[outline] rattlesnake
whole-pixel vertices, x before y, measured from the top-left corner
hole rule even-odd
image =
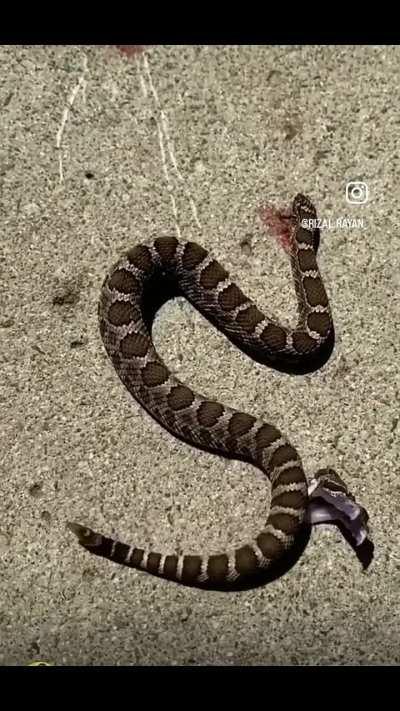
[[[333,323],[327,295],[320,274],[316,258],[319,241],[319,230],[315,228],[316,211],[308,197],[296,195],[289,213],[275,213],[280,226],[286,223],[286,247],[290,255],[300,318],[295,329],[289,329],[263,314],[253,302],[231,281],[227,272],[205,249],[196,243],[179,241],[174,237],[158,237],[150,243],[135,246],[116,263],[104,281],[99,306],[100,331],[107,352],[121,380],[136,400],[172,434],[192,444],[223,455],[241,457],[263,470],[271,481],[271,506],[265,527],[254,540],[235,550],[213,555],[165,555],[115,541],[76,523],[67,523],[83,547],[94,553],[119,563],[188,585],[213,588],[233,588],[256,580],[272,567],[292,547],[301,528],[306,524],[337,520],[348,529],[357,546],[367,537],[367,514],[348,491],[342,479],[331,469],[320,470],[308,486],[299,455],[283,434],[274,426],[195,393],[172,374],[156,351],[143,312],[144,295],[147,287],[163,277],[176,282],[184,296],[242,349],[268,364],[290,371],[305,369],[322,353],[333,336]]]

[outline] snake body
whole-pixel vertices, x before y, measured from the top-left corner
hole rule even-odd
[[[234,342],[271,364],[282,363],[288,368],[305,365],[322,350],[333,333],[333,324],[328,298],[317,263],[319,231],[305,226],[304,220],[316,219],[315,208],[307,197],[296,195],[289,223],[291,244],[290,257],[298,304],[299,320],[295,329],[286,328],[267,316],[231,281],[227,272],[212,255],[197,243],[180,241],[173,237],[160,237],[147,244],[136,245],[119,259],[104,281],[99,304],[99,324],[104,346],[122,382],[137,401],[172,434],[215,453],[243,458],[263,470],[271,482],[271,506],[265,526],[255,539],[236,549],[213,555],[163,554],[113,540],[77,523],[69,524],[83,546],[91,552],[122,564],[187,585],[214,588],[233,588],[264,573],[291,548],[300,529],[306,521],[309,502],[308,485],[299,454],[283,434],[273,425],[198,394],[172,374],[155,349],[143,312],[143,296],[149,283],[157,283],[157,277],[166,276],[177,284],[188,300]],[[319,475],[334,495],[347,493],[342,480],[329,470],[321,470]]]

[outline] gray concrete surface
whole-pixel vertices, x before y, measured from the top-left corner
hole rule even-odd
[[[41,659],[62,665],[275,664],[396,664],[400,663],[399,444],[399,105],[396,78],[400,70],[400,47],[251,47],[197,46],[151,47],[129,59],[110,47],[4,47],[0,47],[0,281],[1,386],[0,607],[0,664],[22,665]],[[266,199],[286,204],[298,190],[311,194],[322,218],[363,218],[364,226],[352,230],[339,227],[323,230],[320,263],[332,302],[337,334],[336,348],[329,362],[317,374],[295,377],[279,374],[244,357],[183,300],[164,305],[154,326],[157,347],[177,374],[202,392],[277,424],[297,446],[308,474],[329,463],[337,469],[369,511],[376,557],[366,573],[337,529],[322,527],[315,531],[301,560],[287,575],[266,587],[233,595],[189,589],[108,563],[82,551],[64,525],[71,518],[128,541],[153,545],[160,550],[219,548],[245,541],[263,525],[270,498],[262,473],[241,462],[228,462],[175,441],[141,410],[121,385],[101,346],[96,314],[99,289],[106,270],[124,249],[157,234],[179,232],[211,249],[261,307],[288,321],[296,316],[288,259],[263,229],[257,210]],[[344,194],[347,181],[366,181],[371,195],[364,205],[349,205]]]

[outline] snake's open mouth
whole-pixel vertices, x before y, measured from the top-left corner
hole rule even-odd
[[[368,538],[368,515],[365,509],[357,503],[337,474],[331,470],[325,471],[311,480],[309,487],[309,503],[307,513],[307,523],[314,525],[322,523],[341,523],[348,532],[355,546],[360,546]]]

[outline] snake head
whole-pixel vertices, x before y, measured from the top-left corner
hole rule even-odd
[[[320,231],[317,225],[317,216],[316,209],[309,197],[299,193],[295,197],[292,204],[292,219],[294,219],[296,225],[300,225],[304,229],[313,234],[313,245],[316,253],[318,249],[320,241]]]
[[[102,541],[102,536],[91,529],[81,525],[75,522],[67,522],[67,528],[73,532],[77,536],[79,543],[85,547],[96,547],[100,545]]]
[[[307,513],[307,522],[311,525],[322,523],[337,523],[342,525],[346,530],[354,546],[358,547],[366,541],[369,532],[367,524],[369,516],[366,510],[356,502],[354,497],[347,488],[344,482],[333,469],[323,469],[318,471],[310,483],[308,492],[309,502]]]
[[[317,220],[317,215],[316,210],[310,198],[300,193],[295,196],[292,205],[292,211],[293,215],[299,222],[311,220]]]

